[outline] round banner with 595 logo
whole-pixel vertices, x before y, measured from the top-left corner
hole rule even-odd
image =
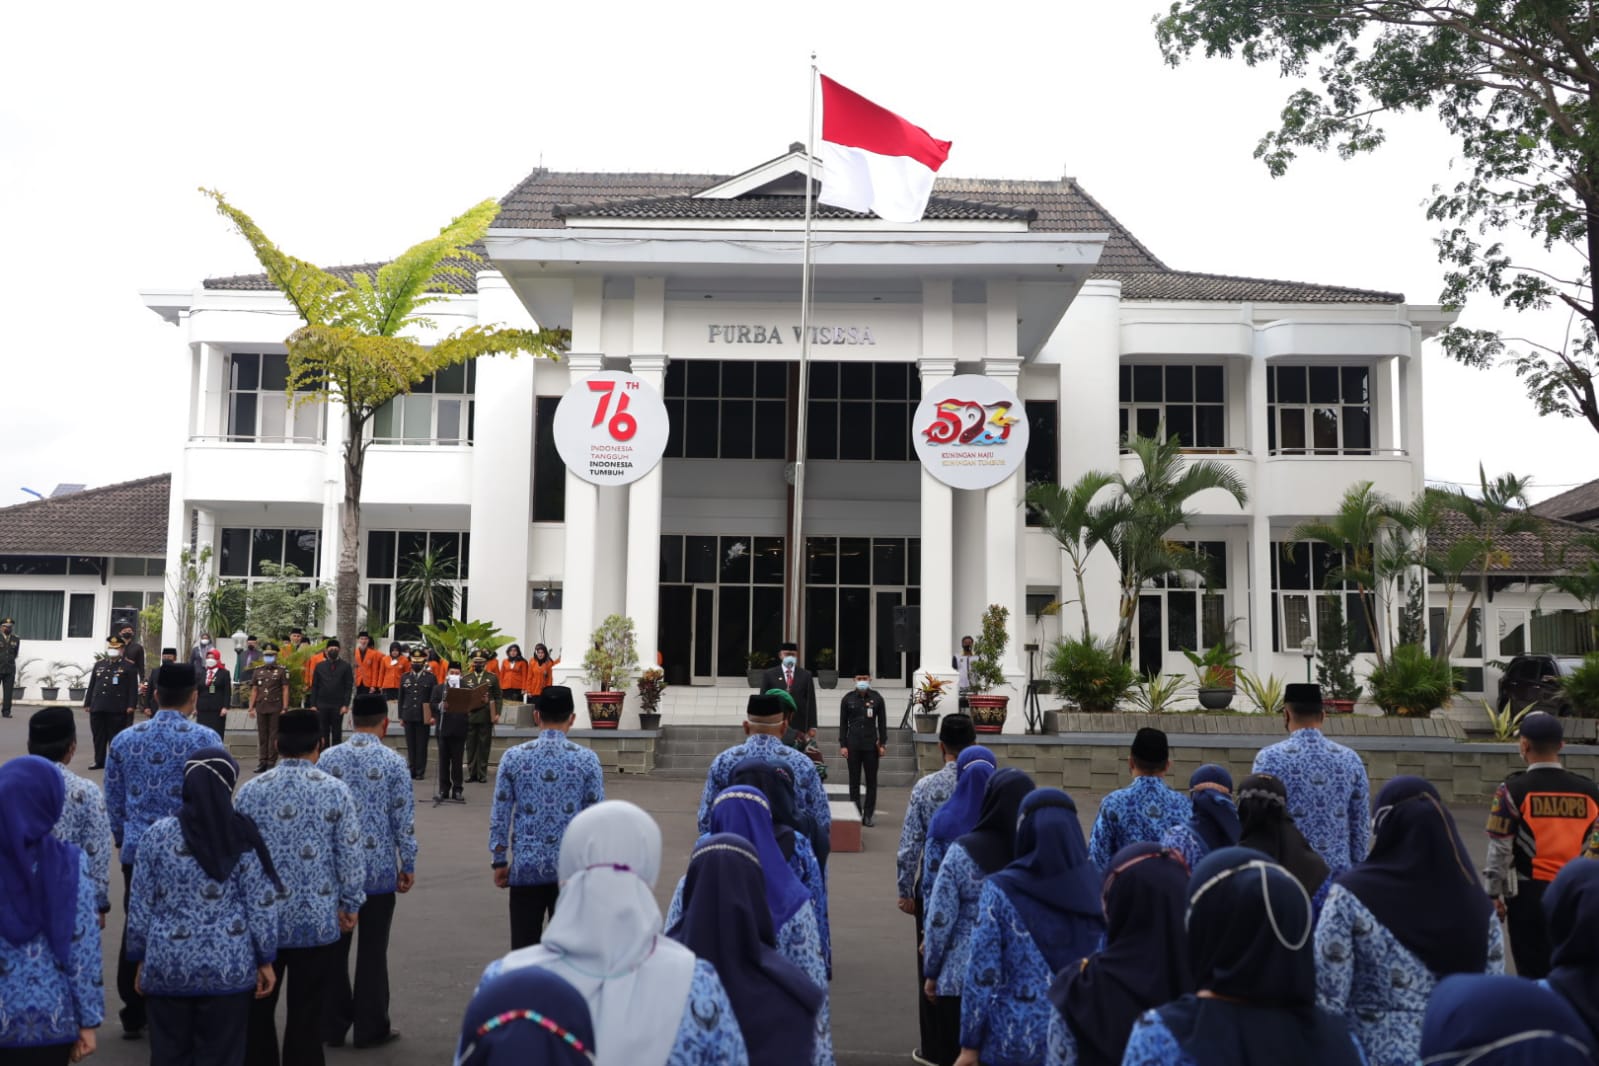
[[[556,447],[567,468],[582,480],[599,485],[626,485],[644,476],[660,462],[669,435],[668,413],[658,392],[644,380],[623,372],[601,372],[575,383],[560,401],[552,423]]]
[[[1021,401],[1005,384],[982,375],[956,375],[929,391],[916,409],[912,425],[913,443],[922,465],[940,482],[959,489],[982,489],[999,484],[1023,465],[1029,438],[1029,426]]]

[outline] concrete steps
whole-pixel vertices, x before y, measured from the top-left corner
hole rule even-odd
[[[668,688],[663,694],[660,708],[664,725],[735,725],[742,722],[748,699],[754,691],[745,684],[730,683],[710,686],[677,686]],[[848,689],[842,680],[839,688],[831,690],[817,689],[818,715],[823,726],[837,726],[839,704]],[[897,723],[906,706],[909,690],[902,688],[879,688],[889,712],[891,726]]]
[[[746,739],[742,725],[696,725],[664,724],[656,744],[654,770],[655,775],[677,779],[703,778],[715,756]],[[918,777],[911,733],[890,728],[887,750],[879,765],[879,787],[908,786]],[[823,728],[817,733],[828,769],[828,783],[847,782],[847,763],[839,756],[836,744],[836,728]]]

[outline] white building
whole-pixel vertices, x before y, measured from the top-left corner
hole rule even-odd
[[[1347,485],[1363,479],[1402,499],[1422,488],[1422,346],[1451,316],[1379,291],[1171,270],[1068,177],[1057,181],[940,179],[924,222],[909,227],[819,208],[805,494],[802,659],[833,647],[842,675],[865,669],[894,689],[925,668],[948,674],[951,652],[991,602],[1012,608],[1011,675],[1026,677],[1025,644],[1059,635],[1059,620],[1033,618],[1041,604],[1075,596],[1061,553],[1018,504],[1025,482],[1117,467],[1121,433],[1164,423],[1196,452],[1231,465],[1250,489],[1244,508],[1218,493],[1196,500],[1199,517],[1182,535],[1220,560],[1213,589],[1150,589],[1141,601],[1135,657],[1141,668],[1187,671],[1180,649],[1210,642],[1231,618],[1251,668],[1297,677],[1300,640],[1314,629],[1320,582],[1309,552],[1278,560],[1282,539],[1299,520],[1332,512]],[[364,604],[387,616],[408,555],[429,547],[461,558],[469,615],[570,653],[559,673],[573,678],[585,636],[612,611],[634,618],[645,658],[658,647],[673,684],[704,687],[674,694],[676,721],[726,715],[750,649],[774,650],[783,633],[791,493],[786,478],[796,419],[803,152],[796,148],[737,176],[533,172],[505,198],[476,287],[431,310],[444,330],[477,322],[570,325],[572,350],[563,362],[489,358],[415,391],[378,419],[366,472],[362,553]],[[224,576],[250,580],[264,559],[289,560],[330,581],[337,555],[341,420],[309,407],[286,413],[281,393],[287,304],[258,275],[211,279],[192,291],[145,291],[145,304],[181,329],[190,433],[173,475],[167,555],[192,542],[213,544]],[[951,490],[920,469],[908,425],[920,394],[957,373],[981,373],[1008,383],[1024,401],[1032,435],[1024,471],[988,491]],[[630,486],[597,488],[565,470],[550,440],[554,407],[571,384],[600,369],[628,369],[661,388],[672,417],[666,459]],[[1110,561],[1100,557],[1088,597],[1099,632],[1112,631],[1116,604]],[[920,644],[896,651],[894,607],[920,606]]]

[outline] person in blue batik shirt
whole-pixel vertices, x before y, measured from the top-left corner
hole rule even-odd
[[[1331,741],[1323,735],[1324,711],[1319,685],[1299,683],[1286,685],[1283,715],[1289,738],[1262,750],[1254,760],[1253,773],[1273,775],[1285,784],[1291,818],[1335,876],[1365,857],[1370,839],[1368,808],[1370,797],[1367,772],[1357,752]]]
[[[605,801],[580,813],[567,829],[560,848],[558,878],[562,886],[560,901],[540,944],[512,952],[487,966],[478,991],[529,966],[545,969],[564,979],[586,999],[593,1022],[596,1066],[748,1066],[750,1059],[735,1013],[714,967],[662,933],[662,916],[653,892],[660,870],[662,842],[659,827],[641,808],[623,801]]]
[[[222,746],[221,738],[212,730],[191,721],[197,705],[197,678],[187,663],[166,662],[155,672],[154,687],[157,711],[153,717],[121,731],[110,743],[104,780],[107,812],[114,840],[121,849],[125,912],[139,841],[157,820],[176,814],[181,805],[184,768],[189,758],[200,749]],[[125,927],[117,971],[118,992],[123,1005],[120,1015],[125,1037],[136,1038],[142,1034],[146,1021],[143,999],[135,985],[136,964],[127,957]]]
[[[577,990],[550,971],[534,967],[523,967],[482,982],[465,1011],[453,1066],[594,1066],[596,1045],[594,1029],[587,1003]]]
[[[717,755],[709,768],[697,817],[698,832],[703,835],[709,832],[711,807],[717,795],[730,784],[734,769],[747,758],[779,760],[789,767],[794,779],[799,807],[823,835],[830,835],[831,819],[829,802],[814,763],[807,755],[781,742],[787,728],[788,708],[778,697],[764,694],[751,694],[748,700],[744,728],[747,737],[745,741]],[[825,870],[825,855],[817,857]]]
[[[1105,929],[1099,894],[1100,873],[1089,860],[1075,804],[1062,790],[1048,788],[1032,791],[1021,804],[1014,861],[984,881],[979,902],[979,916],[961,998],[961,1052],[956,1066],[1036,1066],[1046,1055],[1051,1006],[1047,995],[1056,971],[1094,951]]]
[[[418,846],[414,828],[414,793],[408,760],[383,744],[388,724],[387,701],[378,693],[355,696],[351,705],[353,736],[323,753],[317,764],[321,770],[347,784],[360,817],[361,846],[364,858],[366,900],[361,907],[358,928],[341,934],[324,1015],[323,1038],[331,1046],[340,1047],[350,1033],[357,1048],[377,1047],[399,1038],[399,1032],[390,1025],[387,953],[397,897],[413,887]],[[353,987],[348,968],[352,941],[357,949]]]
[[[29,719],[28,752],[54,763],[65,787],[65,800],[60,818],[53,829],[55,838],[77,847],[84,853],[95,888],[101,929],[104,925],[104,915],[110,910],[109,891],[109,873],[114,844],[103,795],[97,784],[72,772],[67,766],[76,753],[76,729],[73,711],[66,706],[50,706],[35,712]]]
[[[1170,769],[1169,744],[1165,732],[1145,726],[1138,730],[1132,742],[1128,766],[1134,779],[1132,785],[1109,793],[1100,805],[1088,844],[1089,858],[1101,870],[1108,868],[1113,854],[1132,844],[1144,842],[1159,843],[1168,828],[1188,824],[1194,808],[1187,796],[1166,786],[1164,778]]]
[[[95,887],[83,852],[51,835],[65,801],[64,781],[49,760],[24,755],[0,766],[0,1061],[55,1066],[93,1054],[104,1007]]]
[[[926,843],[923,850],[923,866],[920,883],[929,891],[935,882],[939,867],[950,846],[961,836],[972,830],[978,819],[988,781],[997,770],[997,760],[991,750],[980,745],[974,745],[963,750],[956,760],[956,786],[949,799],[937,808],[929,822]]]
[[[1541,902],[1545,913],[1552,951],[1551,958],[1552,969],[1545,980],[1547,985],[1565,999],[1582,1018],[1589,1030],[1588,1045],[1599,1048],[1599,859],[1579,858],[1566,864],[1547,889]]]
[[[1211,852],[1192,873],[1188,886],[1187,942],[1197,992],[1145,1013],[1133,1027],[1121,1064],[1128,1066],[1364,1066],[1365,1059],[1341,1018],[1317,1007],[1312,912],[1304,887],[1286,870],[1246,847],[1231,847]]]
[[[1369,857],[1335,880],[1320,913],[1315,932],[1319,1005],[1344,1017],[1372,1066],[1411,1066],[1417,1060],[1426,1003],[1439,979],[1454,973],[1503,973],[1505,950],[1503,932],[1456,826],[1433,785],[1418,776],[1395,777],[1378,793],[1373,818],[1375,837]]]
[[[1587,1028],[1565,1000],[1537,982],[1509,976],[1455,975],[1441,981],[1429,1001],[1424,1021],[1420,1053],[1424,1066],[1590,1066],[1595,1061],[1586,1042]]]
[[[779,953],[804,972],[824,994],[815,1018],[812,1062],[817,1066],[833,1063],[829,1007],[827,997],[828,976],[820,940],[820,930],[808,891],[787,866],[773,832],[769,802],[760,791],[748,786],[732,786],[720,793],[713,804],[712,833],[731,833],[752,844],[761,860],[767,902],[771,915]],[[666,923],[669,929],[678,923],[682,911],[686,878],[678,881],[669,907]]]
[[[785,764],[758,759],[748,759],[737,765],[732,776],[732,785],[750,785],[766,795],[772,814],[774,835],[790,869],[810,891],[817,918],[828,979],[832,978],[830,928],[826,882],[815,841],[814,823],[798,811],[791,772]],[[824,856],[827,852],[825,846],[819,850]]]
[[[918,1055],[938,1066],[951,1066],[960,1053],[960,1000],[978,918],[978,908],[983,880],[1012,861],[1021,802],[1036,787],[1030,777],[1014,767],[989,774],[974,826],[949,845],[927,898],[925,913],[924,956],[924,1003],[932,1008],[935,1031],[925,1038]]]
[[[1179,852],[1190,870],[1212,850],[1237,844],[1241,834],[1241,823],[1232,797],[1233,785],[1232,775],[1226,768],[1216,764],[1204,764],[1195,770],[1189,780],[1189,794],[1193,812],[1188,822],[1168,828],[1161,838],[1162,845]]]
[[[315,710],[283,712],[277,738],[280,759],[276,767],[241,786],[235,806],[258,825],[285,888],[278,907],[278,954],[273,967],[278,980],[268,995],[252,1003],[246,1039],[246,1066],[323,1066],[322,1013],[338,956],[339,936],[354,929],[365,898],[366,873],[360,816],[349,787],[317,766],[322,728]],[[281,1049],[275,1020],[277,1002],[286,981],[290,983]]]
[[[509,749],[499,763],[490,820],[489,843],[494,884],[509,891],[511,950],[539,943],[548,914],[552,915],[560,889],[556,876],[562,837],[568,825],[581,811],[604,801],[603,772],[595,753],[567,739],[573,723],[574,701],[569,687],[549,685],[535,700],[540,737]]]
[[[184,767],[181,810],[151,827],[142,840],[132,884],[128,923],[128,953],[139,965],[137,982],[146,999],[152,1062],[218,1066],[237,1066],[243,1061],[245,1032],[252,1000],[269,994],[276,980],[272,967],[278,940],[276,901],[282,887],[256,823],[232,807],[239,766],[224,748],[197,751]]]
[[[754,845],[734,833],[706,836],[694,848],[683,883],[680,916],[667,933],[714,966],[731,1001],[752,1062],[767,1066],[809,1066],[813,1061],[816,1019],[824,1001],[824,991],[779,951],[765,887],[761,859]]]
[[[1100,889],[1107,926],[1105,948],[1059,971],[1049,993],[1053,1006],[1045,1066],[1118,1066],[1134,1023],[1144,1011],[1165,1004],[1194,989],[1186,943],[1185,917],[1189,871],[1178,853],[1156,844],[1140,843],[1116,853]]]

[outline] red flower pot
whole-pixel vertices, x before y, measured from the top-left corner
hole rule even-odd
[[[995,734],[1002,732],[1007,717],[1009,696],[979,695],[974,694],[967,697],[976,733]]]
[[[619,691],[585,692],[592,729],[617,729],[626,693]]]

